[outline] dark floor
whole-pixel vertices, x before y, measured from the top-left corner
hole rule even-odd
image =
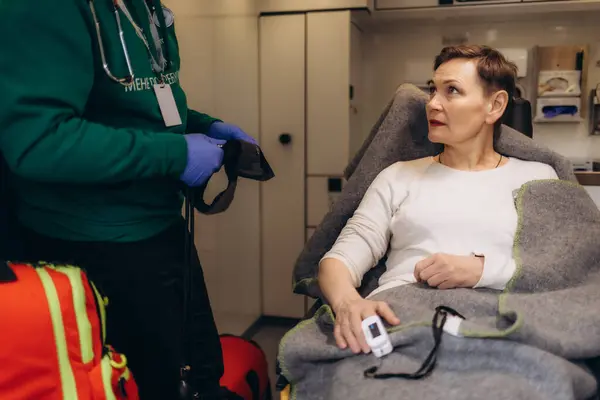
[[[271,323],[267,322],[257,329],[256,333],[252,335],[252,339],[258,343],[265,353],[269,364],[269,375],[274,396],[274,400],[279,398],[279,395],[275,388],[276,380],[276,360],[279,343],[284,334],[290,330],[295,325],[290,322]]]

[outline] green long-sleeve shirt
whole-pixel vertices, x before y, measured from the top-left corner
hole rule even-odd
[[[169,58],[173,65],[164,73],[164,81],[170,83],[183,124],[175,127],[165,127],[153,87],[157,76],[152,70],[146,47],[122,12],[121,20],[135,78],[133,85],[125,87],[109,79],[102,66],[94,20],[87,0],[34,1],[30,0],[0,0],[0,134],[0,148],[14,175],[19,217],[23,224],[43,234],[68,240],[135,241],[155,235],[181,216],[180,176],[187,162],[187,146],[182,134],[192,132],[204,133],[216,119],[188,109],[185,93],[179,85],[180,62],[174,25],[168,27]],[[128,74],[111,0],[96,0],[95,5],[109,68],[119,78]],[[143,0],[129,0],[125,3],[142,19],[138,23],[153,44]]]

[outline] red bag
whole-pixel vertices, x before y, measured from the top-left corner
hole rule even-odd
[[[224,373],[220,382],[221,386],[227,389],[232,393],[244,400],[272,400],[272,395],[268,373],[268,364],[263,350],[254,342],[237,336],[229,335],[221,335],[220,338],[222,349],[224,365]]]
[[[138,391],[124,355],[116,353],[105,341],[106,334],[105,301],[80,268],[69,266],[57,266],[41,263],[35,266],[27,264],[0,263],[0,382],[0,400],[139,400]]]

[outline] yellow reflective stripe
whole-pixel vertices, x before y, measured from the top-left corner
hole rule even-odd
[[[112,384],[111,380],[112,376],[112,371],[110,355],[108,354],[102,358],[101,363],[102,380],[105,394],[107,400],[117,400],[112,389]]]
[[[90,285],[92,288],[96,297],[100,314],[100,322],[101,324],[103,347],[106,343],[106,318],[105,301],[102,297],[97,289],[93,283],[93,282],[89,281]]]
[[[111,359],[111,366],[116,369],[122,369],[126,367],[127,365],[127,360],[126,356],[121,354],[120,356],[121,358],[121,362],[117,363],[114,359]]]
[[[67,342],[60,305],[59,297],[52,279],[46,270],[40,267],[35,269],[41,281],[48,301],[58,358],[59,370],[63,396],[63,400],[77,400],[78,396],[75,378],[69,358]]]
[[[55,269],[60,272],[65,274],[68,278],[72,287],[73,299],[73,303],[77,324],[79,334],[82,358],[83,363],[88,363],[93,361],[94,355],[92,332],[92,327],[87,313],[85,291],[80,269],[73,267],[56,267]]]

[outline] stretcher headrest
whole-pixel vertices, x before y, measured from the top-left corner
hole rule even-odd
[[[505,125],[510,127],[517,131],[518,131],[530,138],[533,138],[532,108],[530,103],[528,100],[521,98],[516,98],[509,103],[502,117],[502,121]]]

